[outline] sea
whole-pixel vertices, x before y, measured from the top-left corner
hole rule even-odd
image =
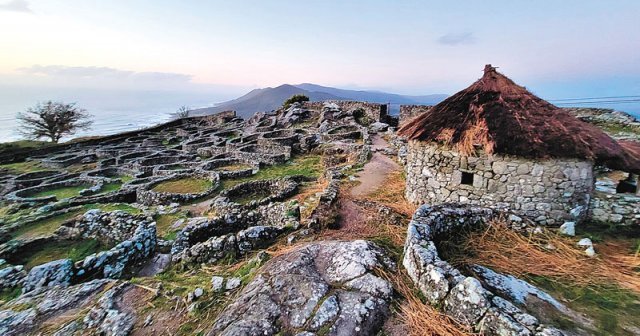
[[[22,112],[38,103],[48,100],[61,101],[68,103],[75,102],[77,106],[87,110],[93,122],[90,129],[79,131],[71,137],[62,138],[63,141],[76,137],[114,134],[148,127],[171,120],[175,112],[183,105],[192,108],[214,106],[215,102],[225,101],[237,97],[241,92],[236,93],[165,91],[95,90],[58,90],[52,91],[23,89],[19,91],[14,88],[0,87],[0,142],[6,142],[18,140],[25,138],[18,131],[17,113]]]
[[[100,135],[107,135],[149,127],[170,120],[174,112],[183,105],[195,108],[213,106],[215,103],[232,99],[242,94],[242,92],[237,93],[168,91],[130,91],[88,89],[84,90],[67,90],[47,91],[47,96],[42,95],[43,90],[17,89],[0,86],[0,142],[6,142],[18,140],[23,138],[18,131],[17,113],[23,111],[39,102],[51,99],[55,101],[74,102],[92,115],[93,125],[89,130],[76,132],[73,137]],[[593,105],[587,107],[596,107],[611,108],[629,113],[640,119],[640,104],[598,105]],[[63,141],[72,138],[67,136]]]

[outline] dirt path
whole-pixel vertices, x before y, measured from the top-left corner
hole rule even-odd
[[[387,176],[390,172],[401,169],[400,165],[390,158],[378,151],[375,151],[372,156],[371,160],[364,166],[362,171],[359,174],[358,180],[360,184],[352,188],[350,192],[351,196],[364,196],[372,192],[381,187]],[[381,137],[378,135],[373,136],[373,149],[381,149],[388,148],[388,143]]]
[[[388,144],[381,136],[375,135],[372,140],[373,144],[372,149],[376,150],[373,154],[371,160],[364,165],[363,170],[358,173],[357,181],[361,183],[349,189],[346,195],[341,196],[339,211],[340,218],[339,223],[340,230],[342,234],[348,233],[359,234],[357,233],[366,234],[367,228],[365,224],[368,219],[363,208],[354,202],[353,200],[367,195],[382,187],[385,180],[390,172],[401,169],[401,166],[392,159],[386,156],[377,150],[387,148]]]

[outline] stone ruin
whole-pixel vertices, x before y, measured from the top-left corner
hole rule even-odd
[[[282,239],[292,242],[333,224],[339,183],[343,172],[351,167],[325,162],[321,178],[328,182],[313,204],[300,204],[293,198],[299,191],[299,184],[315,181],[303,175],[261,180],[253,178],[263,169],[288,162],[293,156],[313,154],[318,155],[336,146],[360,165],[368,160],[370,139],[367,125],[357,123],[362,113],[326,104],[315,109],[296,104],[279,114],[260,113],[246,122],[231,113],[177,120],[148,129],[58,146],[32,156],[16,154],[15,158],[38,167],[35,172],[15,173],[10,170],[0,170],[3,185],[2,200],[13,215],[2,219],[0,234],[0,259],[18,262],[40,249],[53,244],[68,246],[87,241],[96,241],[102,250],[85,256],[78,260],[66,259],[52,260],[35,266],[9,265],[0,270],[0,290],[22,288],[20,300],[39,303],[50,295],[62,295],[71,301],[91,295],[87,292],[110,284],[111,279],[125,279],[137,274],[150,262],[165,254],[176,267],[189,268],[198,264],[245,257]],[[387,314],[391,290],[388,283],[367,273],[379,264],[363,260],[365,270],[349,275],[355,292],[335,293],[329,300],[334,306],[325,305],[315,319],[313,330],[332,322],[338,330],[356,323],[372,330],[379,328],[378,321],[361,321],[358,315],[336,318],[338,309],[347,312],[362,299],[371,301],[377,314]],[[115,326],[103,315],[105,311],[118,311],[112,300],[123,291],[114,287],[103,295],[87,316],[84,324],[63,326],[60,332],[72,327],[105,330],[111,327],[129,329],[128,316],[112,317],[124,324]],[[38,308],[26,314],[18,310],[0,311],[0,331],[7,336],[32,330],[48,317],[50,310]],[[210,200],[201,214],[170,224],[178,230],[174,238],[167,240],[160,236],[156,222],[158,216],[174,213],[204,200]],[[332,249],[361,249],[338,244],[333,247],[324,246],[310,247],[307,253],[324,255]],[[170,188],[183,182],[195,184],[195,191]],[[373,115],[379,127],[386,116],[382,113]],[[250,179],[227,187],[227,181]],[[305,207],[309,215],[301,218],[301,206]],[[75,301],[59,308],[64,309],[80,303]],[[375,247],[366,245],[363,250],[377,251]],[[55,227],[43,229],[50,223],[58,223]]]
[[[268,261],[261,259],[269,248],[313,239],[313,234],[336,225],[340,188],[346,174],[367,163],[372,154],[372,134],[386,131],[394,148],[385,150],[405,165],[407,176],[406,198],[415,202],[444,203],[421,206],[409,223],[402,262],[412,282],[430,303],[476,332],[488,335],[564,335],[563,331],[543,323],[528,310],[528,299],[534,297],[567,317],[574,313],[540,289],[524,281],[474,264],[470,269],[457,269],[441,258],[438,249],[440,240],[461,230],[489,225],[494,218],[507,218],[512,229],[529,236],[538,224],[553,225],[600,214],[598,208],[616,208],[625,221],[638,207],[630,200],[628,209],[608,203],[593,208],[593,163],[580,160],[555,160],[544,163],[499,155],[468,158],[443,147],[410,144],[395,135],[396,120],[386,114],[386,105],[349,102],[295,104],[275,113],[258,113],[245,121],[228,112],[212,116],[180,119],[153,128],[56,147],[50,152],[15,158],[39,166],[36,172],[0,170],[1,194],[10,215],[2,219],[0,233],[0,257],[8,264],[0,269],[0,290],[19,288],[23,293],[0,309],[0,334],[13,335],[37,332],[45,323],[58,335],[93,333],[127,336],[135,328],[151,326],[127,306],[124,300],[139,288],[127,278],[148,277],[169,269],[195,274],[203,267],[217,267],[233,260],[258,261],[246,279],[227,274],[214,275],[210,282],[213,295],[232,297],[212,322],[208,335],[273,335],[293,331],[298,335],[371,335],[379,333],[390,314],[395,294],[392,284],[380,273],[400,271],[382,247],[366,240],[304,242]],[[25,255],[54,243],[76,244],[95,239],[102,249],[75,260],[64,258],[33,265],[21,264]],[[307,155],[322,155],[320,177],[293,175],[259,178],[262,171],[284,168],[296,158]],[[312,203],[296,200],[307,184],[322,181],[322,190],[314,194]],[[187,292],[185,314],[197,311],[203,287]],[[52,319],[59,313],[82,310],[82,317],[53,326]],[[159,218],[170,214],[172,235],[163,234]],[[401,110],[400,123],[422,109],[413,105]],[[145,288],[155,297],[170,291]],[[55,228],[39,227],[63,217]],[[174,296],[176,308],[185,299]],[[171,188],[182,183],[192,189]]]

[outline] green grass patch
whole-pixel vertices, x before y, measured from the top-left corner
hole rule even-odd
[[[623,329],[624,326],[640,326],[640,296],[632,291],[621,288],[615,285],[585,286],[580,286],[573,283],[567,283],[559,281],[555,281],[544,277],[536,276],[531,279],[533,283],[541,287],[553,296],[562,298],[567,302],[569,307],[575,310],[583,313],[594,319],[597,330],[595,330],[595,335],[631,335],[633,334]]]
[[[595,242],[601,242],[608,239],[621,240],[619,239],[628,240],[640,240],[640,228],[636,225],[618,225],[614,223],[607,223],[591,221],[576,225],[576,235],[589,238]]]
[[[95,239],[86,239],[88,240],[74,241],[67,240],[63,241],[57,241],[44,244],[36,251],[35,250],[26,252],[10,261],[13,264],[20,264],[24,265],[26,269],[30,269],[36,266],[52,261],[62,259],[70,259],[75,262],[83,259],[87,256],[100,251],[108,249]]]
[[[296,175],[302,175],[311,178],[317,178],[322,174],[322,169],[321,155],[315,154],[309,154],[296,157],[283,164],[263,167],[254,176],[238,179],[222,181],[222,186],[224,189],[228,189],[238,184],[249,181],[279,178]]]
[[[20,295],[22,291],[21,287],[12,287],[10,288],[5,288],[1,290],[0,291],[0,302],[4,303],[12,300],[16,298]]]
[[[121,182],[115,182],[111,183],[108,183],[104,184],[102,188],[100,190],[99,194],[104,194],[117,191],[120,190],[121,187],[123,183]]]
[[[237,164],[231,164],[224,166],[223,166],[216,168],[216,170],[225,171],[234,171],[251,169],[252,167],[251,165],[239,163]]]
[[[0,143],[0,153],[7,151],[11,151],[19,149],[36,149],[43,148],[55,145],[55,143],[45,141],[29,140],[21,140],[17,141]]]
[[[99,209],[104,212],[108,212],[120,210],[129,213],[133,215],[142,214],[143,211],[128,204],[124,203],[109,203],[107,204],[88,204],[83,206],[84,211],[92,209]]]
[[[28,161],[6,164],[0,165],[0,170],[5,169],[12,173],[18,174],[41,171],[46,169],[42,167],[40,161],[33,161]]]
[[[133,180],[134,178],[134,177],[127,175],[120,175],[116,177],[119,178],[122,182],[123,183],[127,183]]]
[[[51,235],[59,228],[61,224],[85,212],[84,208],[78,210],[72,211],[45,219],[35,221],[22,226],[10,233],[13,239],[19,238],[20,239],[25,239]]]
[[[254,200],[258,201],[269,196],[270,196],[270,192],[267,190],[254,190],[254,191],[233,197],[230,198],[231,201],[244,205],[249,203]]]
[[[79,196],[79,192],[84,189],[90,188],[92,186],[88,184],[82,184],[77,186],[73,186],[61,187],[42,191],[34,193],[29,195],[29,197],[40,198],[40,197],[55,196],[57,200]]]
[[[160,237],[165,240],[174,240],[181,228],[174,228],[172,227],[175,222],[181,219],[185,219],[186,215],[183,213],[176,213],[174,214],[166,214],[158,215],[155,217],[157,233],[158,237]]]
[[[153,187],[153,190],[157,192],[162,192],[183,194],[190,193],[201,193],[206,191],[210,189],[213,185],[211,181],[204,179],[198,178],[189,177],[180,179],[165,181],[158,184]]]

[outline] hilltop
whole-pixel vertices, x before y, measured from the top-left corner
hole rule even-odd
[[[277,109],[281,106],[283,101],[295,94],[302,94],[308,96],[311,101],[340,100],[358,101],[374,103],[389,103],[393,105],[405,104],[410,105],[432,105],[441,101],[448,96],[444,94],[438,94],[418,96],[412,96],[389,93],[377,91],[369,91],[349,90],[323,86],[307,83],[295,85],[286,84],[271,88],[273,87],[255,89],[240,97],[229,101],[223,102],[213,107],[195,109],[191,111],[192,115],[199,116],[211,114],[229,110],[235,110],[240,117],[249,118],[256,112],[269,112]]]

